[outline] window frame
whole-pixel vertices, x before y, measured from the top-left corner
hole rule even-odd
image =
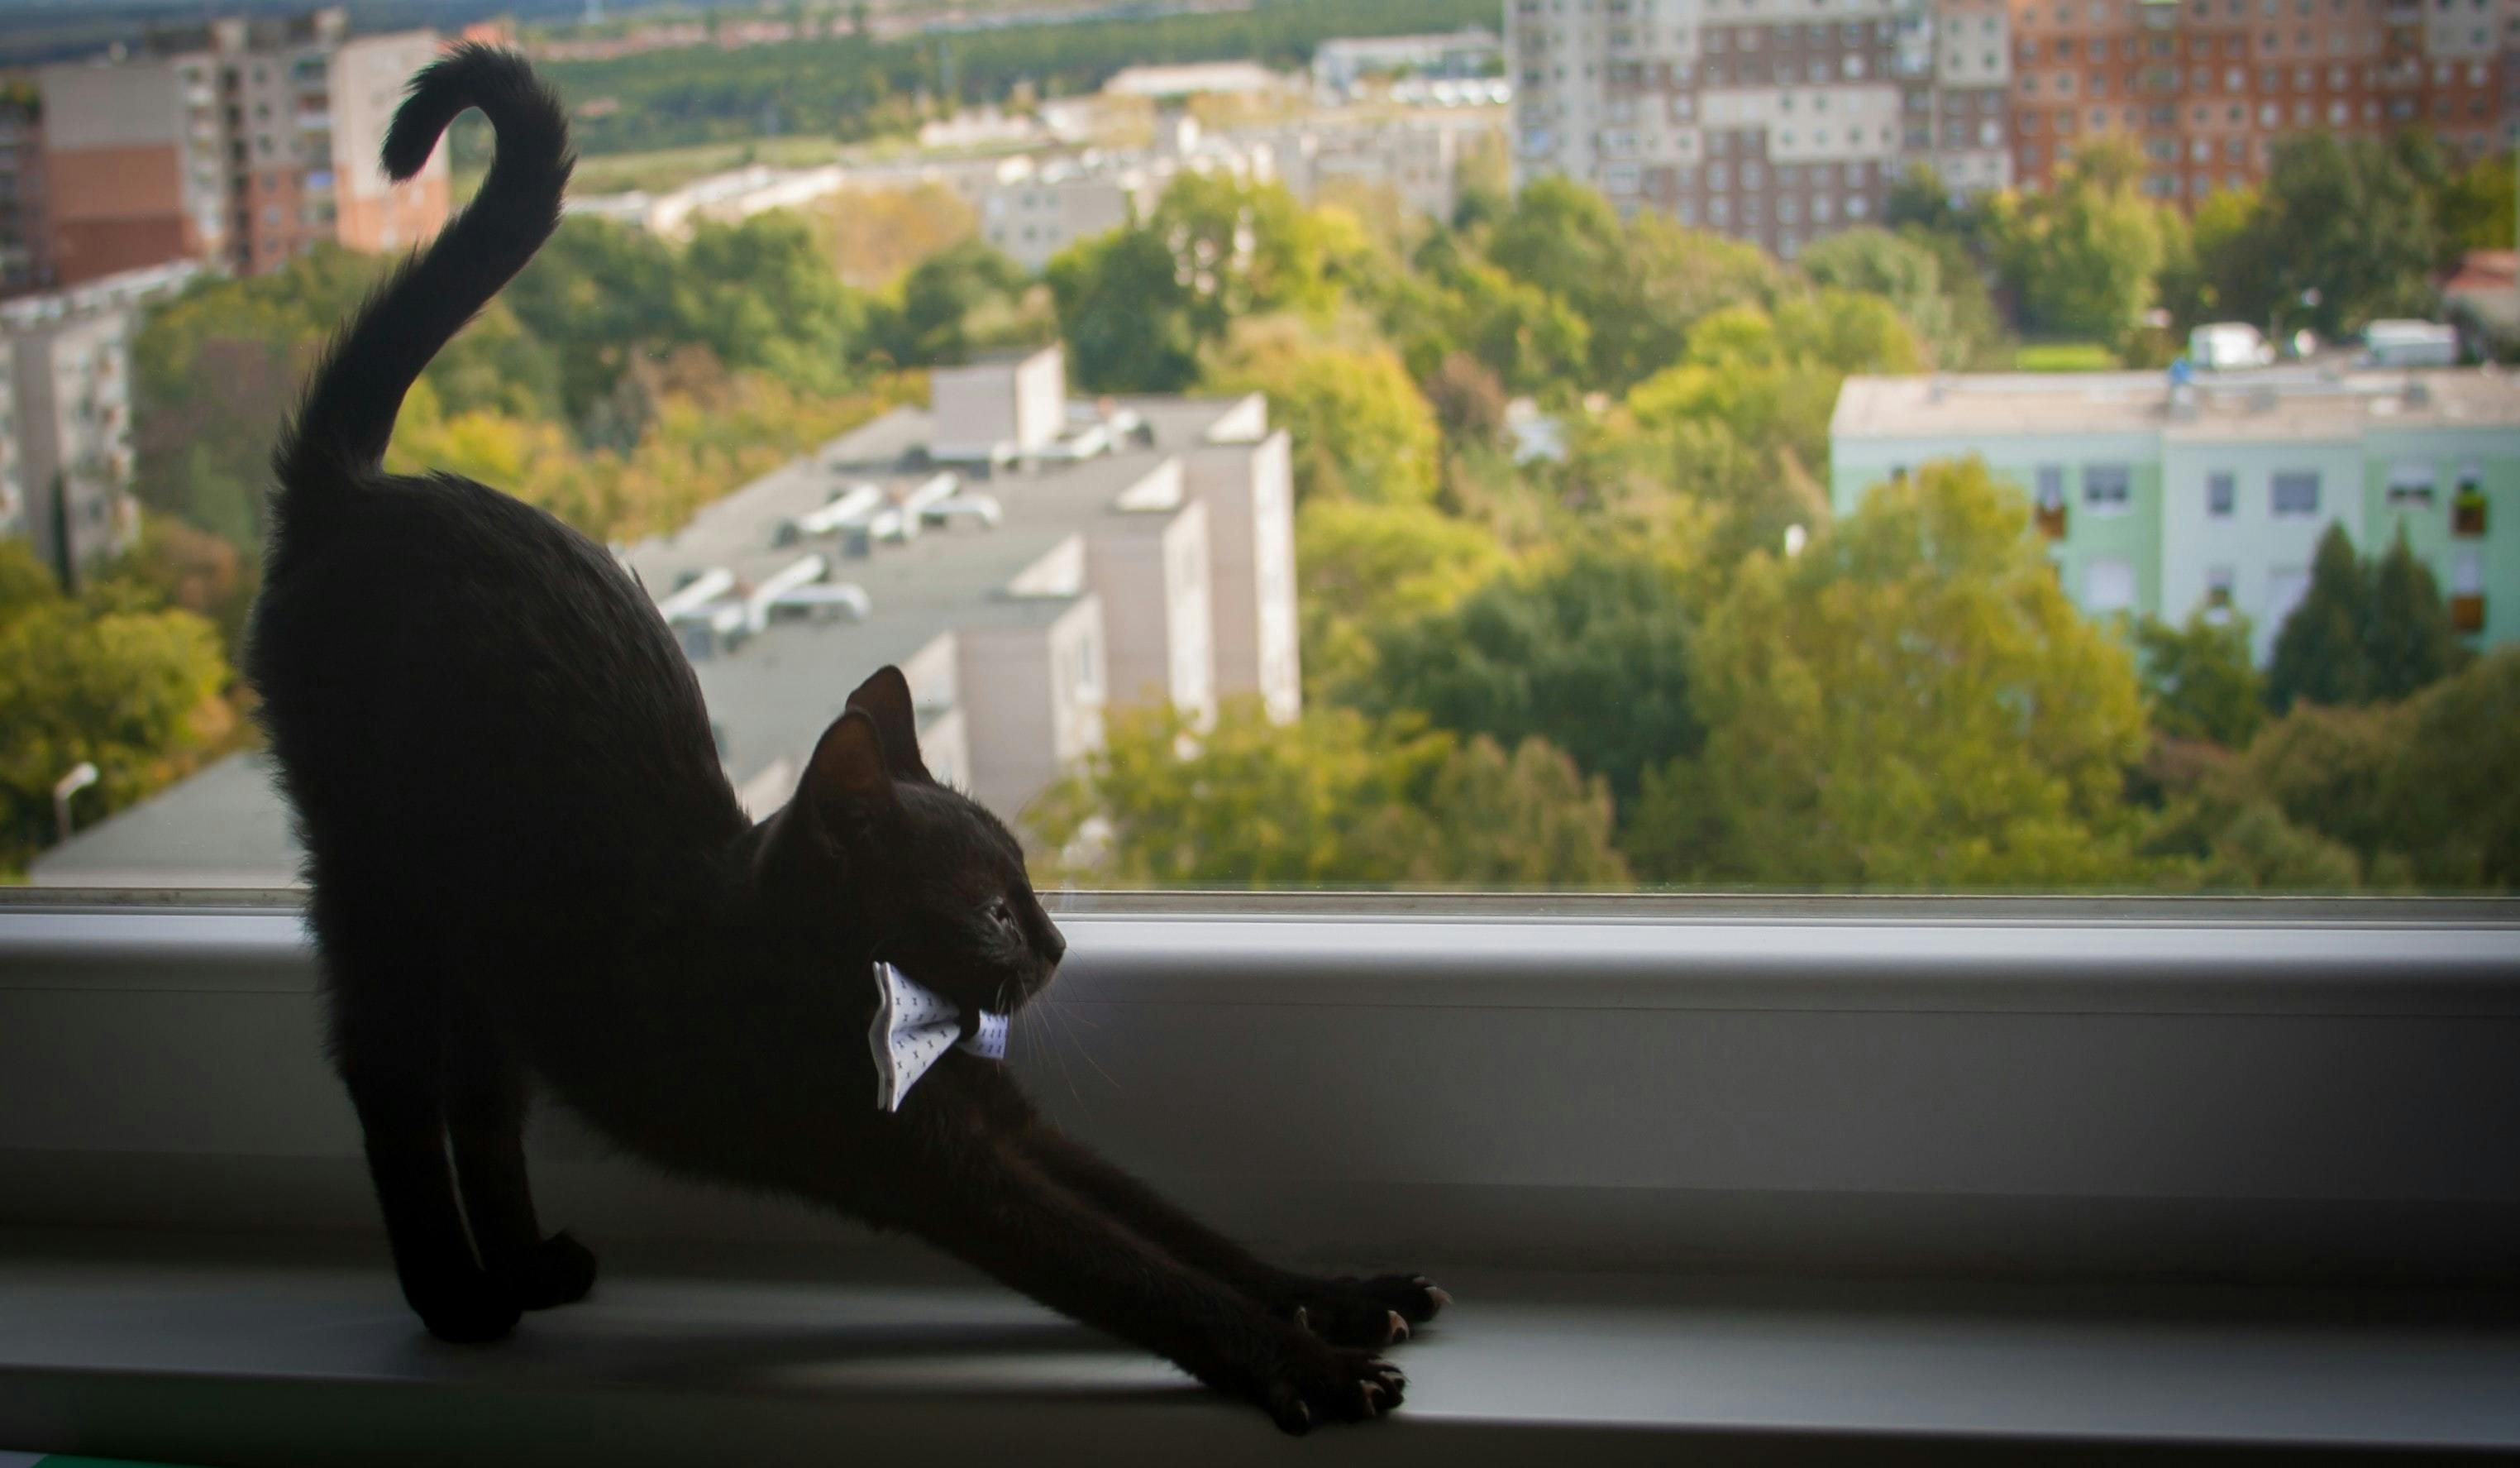
[[[2520,1110],[2520,903],[2507,900],[1339,895],[1106,893],[1053,896],[1072,956],[1052,995],[1070,1008],[1017,1062],[1052,1118],[1240,1231],[1293,1249],[1385,1252],[1430,1237],[1495,1260],[1673,1267],[1713,1257],[1790,1267],[1937,1268],[2468,1276],[2501,1266],[2520,1203],[2520,1128],[2481,1124]],[[345,1101],[322,1061],[313,969],[294,894],[0,894],[0,1193],[17,1221],[79,1225],[181,1216],[195,1228],[374,1227]],[[538,1178],[604,1236],[729,1243],[829,1235],[817,1221],[657,1186],[560,1121],[537,1134]]]

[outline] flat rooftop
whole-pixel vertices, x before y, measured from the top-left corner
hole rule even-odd
[[[628,546],[622,558],[656,598],[670,595],[686,575],[723,568],[742,586],[757,583],[808,554],[826,557],[828,581],[861,587],[873,609],[864,620],[777,620],[735,650],[695,664],[731,777],[740,787],[783,757],[803,756],[863,677],[885,664],[902,662],[949,632],[1033,620],[1061,613],[1074,597],[1008,595],[1008,582],[1088,529],[1138,518],[1151,532],[1172,517],[1120,510],[1115,498],[1155,475],[1173,455],[1201,445],[1247,398],[1125,398],[1107,404],[1139,415],[1154,442],[1098,458],[966,480],[965,490],[990,493],[1005,510],[997,528],[928,528],[906,543],[877,543],[865,558],[847,558],[832,534],[777,545],[777,527],[828,504],[835,491],[860,483],[902,489],[939,472],[917,461],[932,436],[925,409],[898,408],[704,507],[682,530]],[[263,756],[234,756],[45,852],[31,864],[32,881],[51,886],[273,888],[295,884],[298,851]]]
[[[1832,439],[1844,441],[2149,432],[2168,437],[2211,441],[2350,440],[2375,431],[2520,428],[2520,375],[2488,368],[2345,369],[2313,367],[2197,375],[2176,411],[2167,373],[1989,374],[1848,378],[1830,421]]]

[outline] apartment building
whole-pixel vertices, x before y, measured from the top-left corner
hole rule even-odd
[[[53,282],[50,240],[45,211],[45,165],[40,107],[32,91],[0,96],[0,298],[48,288]]]
[[[2246,615],[2260,660],[2306,588],[2318,540],[2335,523],[2368,555],[2404,536],[2448,595],[2453,623],[2474,646],[2520,639],[2520,376],[2484,369],[2390,371],[2305,367],[2203,375],[2182,387],[2158,374],[2002,375],[1849,379],[1831,425],[1832,504],[1839,515],[1854,513],[1868,488],[1932,461],[1976,456],[2030,496],[2067,593],[2091,615],[2146,614],[2180,621],[2194,612]]]
[[[1647,208],[1756,243],[1789,258],[1810,239],[1882,215],[1890,189],[1912,161],[1931,162],[1956,184],[1976,190],[2010,182],[2010,141],[2005,102],[2010,75],[2009,17],[1997,0],[1508,0],[1507,59],[1515,89],[1514,169],[1517,182],[1557,173],[1595,184],[1625,213]]]
[[[16,514],[0,509],[0,522],[12,521],[67,584],[75,585],[88,568],[120,552],[138,532],[138,506],[129,491],[132,476],[129,340],[135,321],[129,309],[117,307],[29,319],[13,308],[0,333],[6,344],[11,410],[3,426],[11,447],[1,458],[15,482]]]
[[[241,275],[271,270],[326,240],[372,252],[401,251],[433,236],[447,214],[447,169],[443,150],[408,184],[388,184],[376,163],[383,134],[409,76],[437,54],[438,38],[427,31],[353,37],[339,7],[292,17],[229,18],[189,32],[155,36],[141,56],[48,66],[38,72],[47,164],[50,253],[57,278],[67,285],[176,258],[215,259]]]
[[[216,101],[216,67],[206,55],[132,59],[109,65],[66,64],[45,67],[38,72],[47,179],[46,221],[52,266],[58,283],[72,285],[179,258],[222,258],[229,249],[225,143]]]
[[[697,672],[729,778],[756,816],[786,802],[818,737],[864,675],[889,662],[908,675],[929,770],[1012,817],[1102,742],[1108,707],[1165,699],[1203,721],[1225,697],[1254,693],[1280,720],[1299,712],[1290,455],[1261,397],[1069,399],[1059,348],[936,371],[930,407],[899,409],[707,507],[678,533],[625,548],[621,557],[651,590]],[[252,886],[288,883],[295,863],[287,821],[258,757],[238,757],[89,830],[33,863],[39,884]]]
[[[132,472],[129,346],[141,310],[180,292],[199,271],[190,261],[180,261],[0,304],[0,534],[24,536],[67,584],[76,585],[89,568],[123,551],[137,532],[140,512],[130,492]]]
[[[1170,173],[1138,164],[1060,159],[988,190],[978,201],[980,238],[1029,270],[1038,271],[1071,244],[1125,226],[1150,210]]]
[[[2014,9],[2016,176],[2041,184],[2085,141],[2117,133],[2136,139],[2150,164],[2145,187],[2158,198],[2189,201],[2264,178],[2276,142],[2292,133],[2323,131],[2345,137],[2377,136],[2422,124],[2466,156],[2519,142],[2520,6],[2506,0],[2019,0]]]
[[[1455,112],[1362,122],[1308,124],[1233,135],[1238,140],[1265,141],[1271,149],[1276,175],[1300,199],[1313,203],[1325,185],[1340,183],[1392,191],[1406,210],[1448,221],[1460,203],[1460,166],[1472,148],[1501,135],[1495,115]]]
[[[1315,48],[1309,69],[1316,95],[1340,101],[1357,95],[1368,80],[1402,76],[1463,79],[1487,76],[1499,67],[1504,52],[1497,33],[1475,25],[1455,32],[1328,39]]]

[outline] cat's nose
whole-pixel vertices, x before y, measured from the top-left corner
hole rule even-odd
[[[1062,935],[1054,927],[1047,931],[1046,961],[1048,966],[1054,968],[1059,963],[1066,949],[1067,944]]]

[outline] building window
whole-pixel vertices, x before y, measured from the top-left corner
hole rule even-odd
[[[2097,614],[2124,612],[2132,609],[2136,602],[2136,576],[2133,562],[2122,558],[2099,558],[2092,561],[2085,567],[2083,602],[2086,610]]]
[[[2064,470],[2061,466],[2048,465],[2038,467],[2035,472],[2035,500],[2037,521],[2040,531],[2050,538],[2060,538],[2066,533],[2067,524],[2064,483]]]
[[[2208,620],[2219,622],[2228,619],[2234,605],[2236,580],[2236,569],[2228,565],[2216,565],[2207,567],[2205,604]]]
[[[2084,471],[2084,495],[2087,506],[2093,515],[2105,517],[2125,514],[2132,508],[2131,485],[2131,470],[2126,465],[2090,465]]]
[[[2387,485],[2386,502],[2393,507],[2430,507],[2435,501],[2436,476],[2434,465],[2425,461],[2410,461],[2392,465]]]
[[[2454,629],[2462,633],[2480,632],[2484,629],[2486,606],[2481,551],[2472,547],[2458,549],[2452,560],[2450,605],[2451,619]]]
[[[2320,476],[2315,471],[2287,471],[2273,474],[2272,483],[2272,514],[2277,518],[2304,518],[2316,516],[2319,511]]]
[[[2206,507],[2209,518],[2228,519],[2234,514],[2236,503],[2236,476],[2230,472],[2215,472],[2208,475],[2207,482]]]
[[[2483,486],[2482,464],[2470,459],[2460,465],[2452,503],[2452,526],[2453,535],[2465,538],[2482,537],[2488,531],[2488,501]]]

